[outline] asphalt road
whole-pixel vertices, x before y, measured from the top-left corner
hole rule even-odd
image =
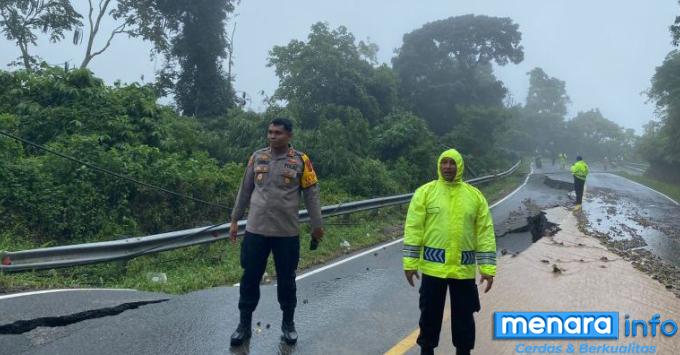
[[[233,353],[270,354],[382,354],[417,328],[419,312],[417,306],[418,293],[405,282],[401,268],[401,242],[396,242],[341,264],[301,278],[298,282],[298,307],[296,323],[300,337],[298,345],[292,348],[281,344],[279,337],[281,316],[276,299],[275,286],[263,286],[260,304],[254,315],[255,332],[248,348],[229,349],[229,336],[238,323],[238,287],[220,287],[177,296],[130,291],[79,291],[0,299],[0,328],[18,322],[80,314],[89,310],[109,309],[126,303],[159,300],[164,302],[142,305],[118,314],[80,321],[64,326],[41,326],[21,334],[0,334],[0,352],[4,354],[225,354]],[[534,174],[522,189],[492,209],[498,235],[523,224],[526,216],[532,209],[568,203],[567,191],[548,187],[543,183],[544,175]],[[658,216],[680,216],[680,210],[668,210],[672,203],[655,193],[621,178],[594,174],[592,186],[601,184],[634,197],[637,201],[667,212]],[[498,239],[498,250],[520,251],[531,243],[529,233],[513,233]]]

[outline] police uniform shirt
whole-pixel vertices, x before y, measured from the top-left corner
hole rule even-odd
[[[299,232],[298,211],[300,204],[300,195],[303,195],[310,218],[310,223],[313,228],[322,226],[320,206],[318,181],[311,162],[307,156],[303,153],[291,148],[285,153],[275,156],[268,147],[257,151],[250,157],[240,188],[232,214],[232,220],[237,220],[243,217],[246,207],[249,206],[246,229],[248,232],[267,236],[297,236]]]

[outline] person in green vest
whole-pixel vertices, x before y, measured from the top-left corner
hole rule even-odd
[[[438,345],[447,290],[451,293],[452,340],[458,355],[470,354],[475,342],[475,326],[473,313],[480,311],[480,301],[475,277],[479,268],[482,284],[487,281],[485,293],[491,289],[496,271],[496,243],[492,218],[486,199],[478,189],[462,180],[464,165],[461,154],[453,148],[442,153],[438,160],[438,179],[421,186],[415,192],[411,200],[404,227],[403,266],[407,282],[414,287],[414,277],[419,279],[418,270],[422,273],[419,303],[421,314],[419,322],[420,330],[417,342],[421,348],[421,354],[434,354],[434,350]]]
[[[586,178],[589,172],[588,166],[583,160],[581,156],[577,156],[576,161],[571,167],[571,171],[574,177],[574,182],[576,197],[576,207],[579,209],[582,203],[583,194]]]

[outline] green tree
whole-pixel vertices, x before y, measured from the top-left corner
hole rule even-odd
[[[428,23],[421,28],[404,35],[403,44],[393,62],[393,66],[401,82],[400,93],[410,109],[425,119],[436,134],[443,135],[458,123],[456,108],[460,106],[502,106],[502,101],[507,91],[501,82],[495,78],[491,64],[505,65],[510,62],[519,64],[523,59],[523,49],[520,44],[521,34],[511,19],[484,16],[464,15]]]
[[[0,32],[3,32],[7,40],[14,41],[21,51],[21,60],[25,69],[29,71],[36,65],[37,59],[29,53],[29,47],[37,45],[37,33],[41,32],[49,35],[50,42],[56,42],[62,40],[66,31],[71,31],[74,27],[82,24],[80,20],[82,16],[76,12],[68,0],[2,0],[0,4]]]
[[[569,149],[574,154],[580,154],[591,159],[601,159],[606,156],[610,158],[621,156],[627,157],[632,150],[631,131],[627,131],[622,127],[610,120],[605,118],[598,109],[595,109],[578,113],[576,117],[567,122],[567,129],[571,143]]]
[[[436,159],[441,152],[442,148],[436,144],[437,139],[423,119],[407,112],[395,112],[387,117],[381,124],[373,128],[372,137],[373,150],[379,159],[387,164],[391,175],[402,187],[401,191],[415,188],[421,184],[436,177]]]
[[[565,150],[571,143],[566,140],[565,117],[567,113],[567,104],[571,103],[567,94],[565,82],[554,77],[548,76],[542,69],[537,67],[528,73],[530,84],[523,113],[524,117],[523,128],[528,131],[533,145],[532,149],[537,149],[542,153],[546,152],[552,157],[557,155],[561,151]]]
[[[567,94],[565,86],[565,82],[556,78],[548,76],[541,68],[537,67],[527,73],[530,78],[529,82],[530,84],[525,107],[527,111],[540,114],[546,114],[555,115],[563,118],[567,112],[567,106],[570,102],[570,98]]]
[[[304,127],[314,127],[320,124],[319,117],[325,105],[346,106],[356,108],[372,124],[393,110],[396,103],[397,83],[392,71],[384,65],[376,68],[370,62],[375,60],[376,46],[361,42],[357,44],[354,36],[344,27],[331,30],[327,24],[319,22],[313,25],[307,41],[292,40],[287,46],[276,46],[270,51],[269,66],[273,66],[279,79],[279,86],[274,97],[288,102],[289,108],[299,116]]]
[[[674,46],[676,46],[680,45],[680,16],[676,16],[674,23],[674,24],[669,27],[672,37],[672,42]]]
[[[229,14],[233,12],[236,0],[200,0],[189,2],[177,0],[163,0],[160,10],[169,21],[175,23],[177,33],[170,38],[171,47],[166,53],[167,65],[161,75],[160,80],[166,86],[172,85],[177,106],[185,116],[212,117],[226,114],[227,110],[234,107],[234,91],[231,80],[225,73],[222,62],[227,56],[227,50],[231,50],[226,34],[225,28]],[[161,87],[164,92],[168,87]]]
[[[674,51],[667,56],[662,65],[656,68],[656,72],[652,78],[652,86],[648,94],[650,99],[655,101],[660,118],[659,122],[648,126],[643,140],[644,144],[642,152],[655,169],[666,173],[675,171],[675,176],[680,176],[677,172],[680,168],[680,52]]]
[[[441,142],[446,146],[454,147],[460,150],[477,173],[491,170],[500,166],[504,168],[505,157],[499,154],[497,143],[502,133],[506,132],[507,122],[510,116],[507,110],[501,107],[459,107],[457,114],[459,121],[455,129],[445,135],[441,138]]]
[[[230,206],[243,171],[244,158],[239,164],[228,162],[221,164],[207,153],[205,147],[210,138],[196,120],[178,117],[171,109],[157,105],[153,87],[135,84],[107,86],[87,70],[81,69],[66,72],[60,68],[44,67],[34,72],[19,70],[12,72],[0,71],[0,128],[63,153],[144,182],[226,206]],[[129,181],[103,174],[90,168],[0,136],[0,211],[0,222],[8,233],[29,236],[36,243],[52,242],[65,243],[113,239],[117,236],[147,234],[190,227],[227,218],[228,208],[200,203],[141,186]]]

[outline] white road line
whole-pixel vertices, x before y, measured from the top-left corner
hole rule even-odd
[[[403,238],[389,242],[385,244],[379,245],[371,249],[346,258],[335,262],[325,266],[310,271],[296,277],[296,281],[301,279],[315,274],[336,266],[352,260],[379,250],[399,243],[403,241]]]
[[[86,288],[79,288],[77,289],[63,289],[45,290],[26,292],[1,296],[0,295],[0,300],[2,300],[21,297],[25,296],[29,296],[41,294],[52,293],[64,292],[87,291],[134,291],[138,291],[134,289],[108,289]]]
[[[676,205],[680,205],[680,203],[679,203],[672,198],[663,193],[656,190],[650,187],[645,185],[629,179],[622,176],[609,173],[607,173],[607,174],[616,176],[626,180],[634,184],[638,185],[654,192],[664,197]]]
[[[522,185],[521,185],[506,196],[502,199],[496,202],[490,206],[491,209],[508,199],[516,193],[521,189],[527,184],[530,177],[534,172],[533,166],[531,163],[530,167],[530,171],[527,175]]]

